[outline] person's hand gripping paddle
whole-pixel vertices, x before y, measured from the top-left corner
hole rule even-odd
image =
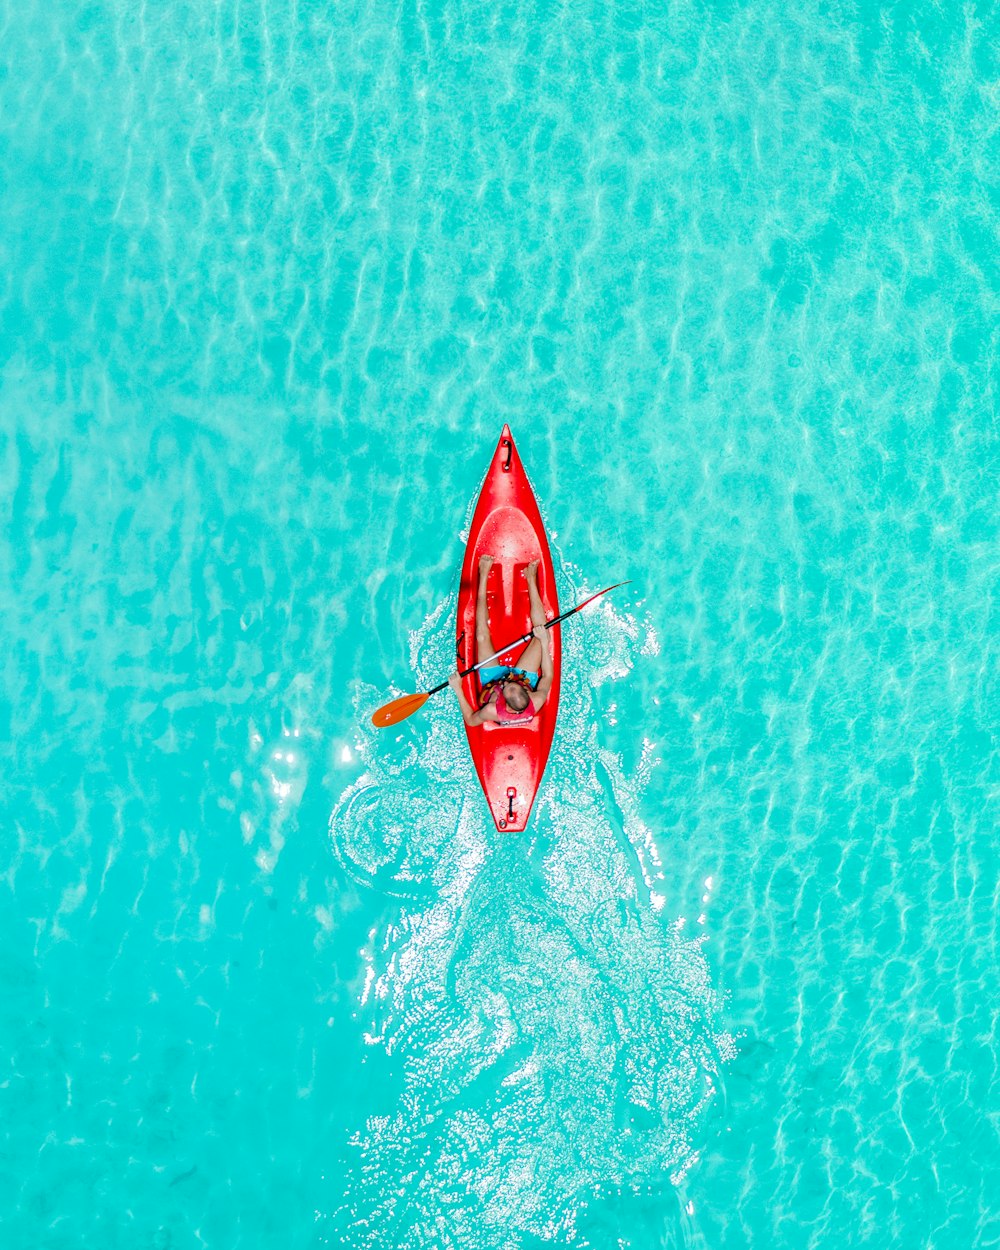
[[[450,682],[446,680],[426,692],[403,695],[377,709],[372,715],[371,720],[376,727],[383,728],[399,723],[418,711],[431,696],[446,688]],[[529,643],[534,633],[529,631],[461,672],[459,676],[464,677],[490,663],[519,645]],[[615,588],[630,583],[626,581],[605,588],[590,596],[579,604],[545,623],[545,628],[549,629],[577,613],[592,602]]]

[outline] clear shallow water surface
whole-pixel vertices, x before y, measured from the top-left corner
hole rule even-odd
[[[993,7],[669,4],[662,6],[72,5],[4,7],[0,87],[0,619],[3,623],[0,1214],[5,1246],[612,1247],[990,1246],[997,1241],[997,649],[997,19]],[[374,736],[365,717],[391,690],[434,681],[448,666],[461,531],[502,421],[510,420],[554,537],[563,600],[625,575],[636,585],[563,635],[575,664],[546,785],[527,838],[500,839],[489,827],[453,711],[438,701],[394,735]]]

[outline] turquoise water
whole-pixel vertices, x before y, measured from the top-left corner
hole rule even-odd
[[[0,621],[2,628],[0,911],[0,1228],[4,1247],[615,1248],[987,1247],[1000,1242],[996,796],[1000,793],[997,576],[998,18],[993,4],[556,4],[30,3],[0,10]],[[374,734],[367,715],[393,692],[436,682],[450,668],[456,572],[479,479],[504,421],[510,421],[551,531],[563,604],[624,576],[635,583],[563,631],[569,669],[556,748],[526,837],[493,830],[446,694],[393,733]]]

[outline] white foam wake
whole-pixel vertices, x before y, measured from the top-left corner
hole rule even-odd
[[[640,655],[658,651],[654,632],[605,598],[564,631],[563,705],[553,753],[528,832],[504,836],[495,831],[472,768],[459,715],[448,691],[429,702],[421,714],[388,734],[370,730],[359,745],[367,772],[341,796],[329,823],[336,855],[359,883],[398,897],[398,912],[369,946],[361,1012],[368,1041],[403,1060],[403,1095],[393,1116],[371,1118],[354,1137],[352,1179],[341,1206],[322,1220],[327,1243],[490,1250],[532,1238],[556,1244],[584,1244],[581,1222],[603,1188],[678,1182],[696,1159],[698,1127],[716,1092],[720,1064],[733,1052],[701,945],[667,917],[660,847],[639,812],[656,756],[647,742],[631,770],[602,746],[598,708],[605,683],[627,676]],[[417,688],[452,668],[451,601],[437,608],[410,641]],[[378,699],[376,691],[361,691],[360,721]],[[584,598],[586,588],[570,586],[567,601]]]

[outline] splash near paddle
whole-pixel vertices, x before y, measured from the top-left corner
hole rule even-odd
[[[488,657],[476,656],[476,602],[479,558],[485,554],[495,557],[486,585],[491,635],[496,639],[521,638],[500,653],[495,664],[514,664],[532,630],[525,567],[538,559],[537,585],[547,620],[558,617],[558,605],[552,556],[538,506],[510,431],[506,424],[490,463],[473,516],[461,572],[457,626],[458,666],[461,670]],[[497,829],[523,830],[539,787],[552,744],[558,710],[561,667],[560,631],[552,630],[551,647],[554,672],[551,689],[544,704],[528,724],[505,725],[490,723],[466,728],[472,759]],[[465,695],[474,708],[479,704],[480,683],[475,673],[468,673],[463,680]]]

